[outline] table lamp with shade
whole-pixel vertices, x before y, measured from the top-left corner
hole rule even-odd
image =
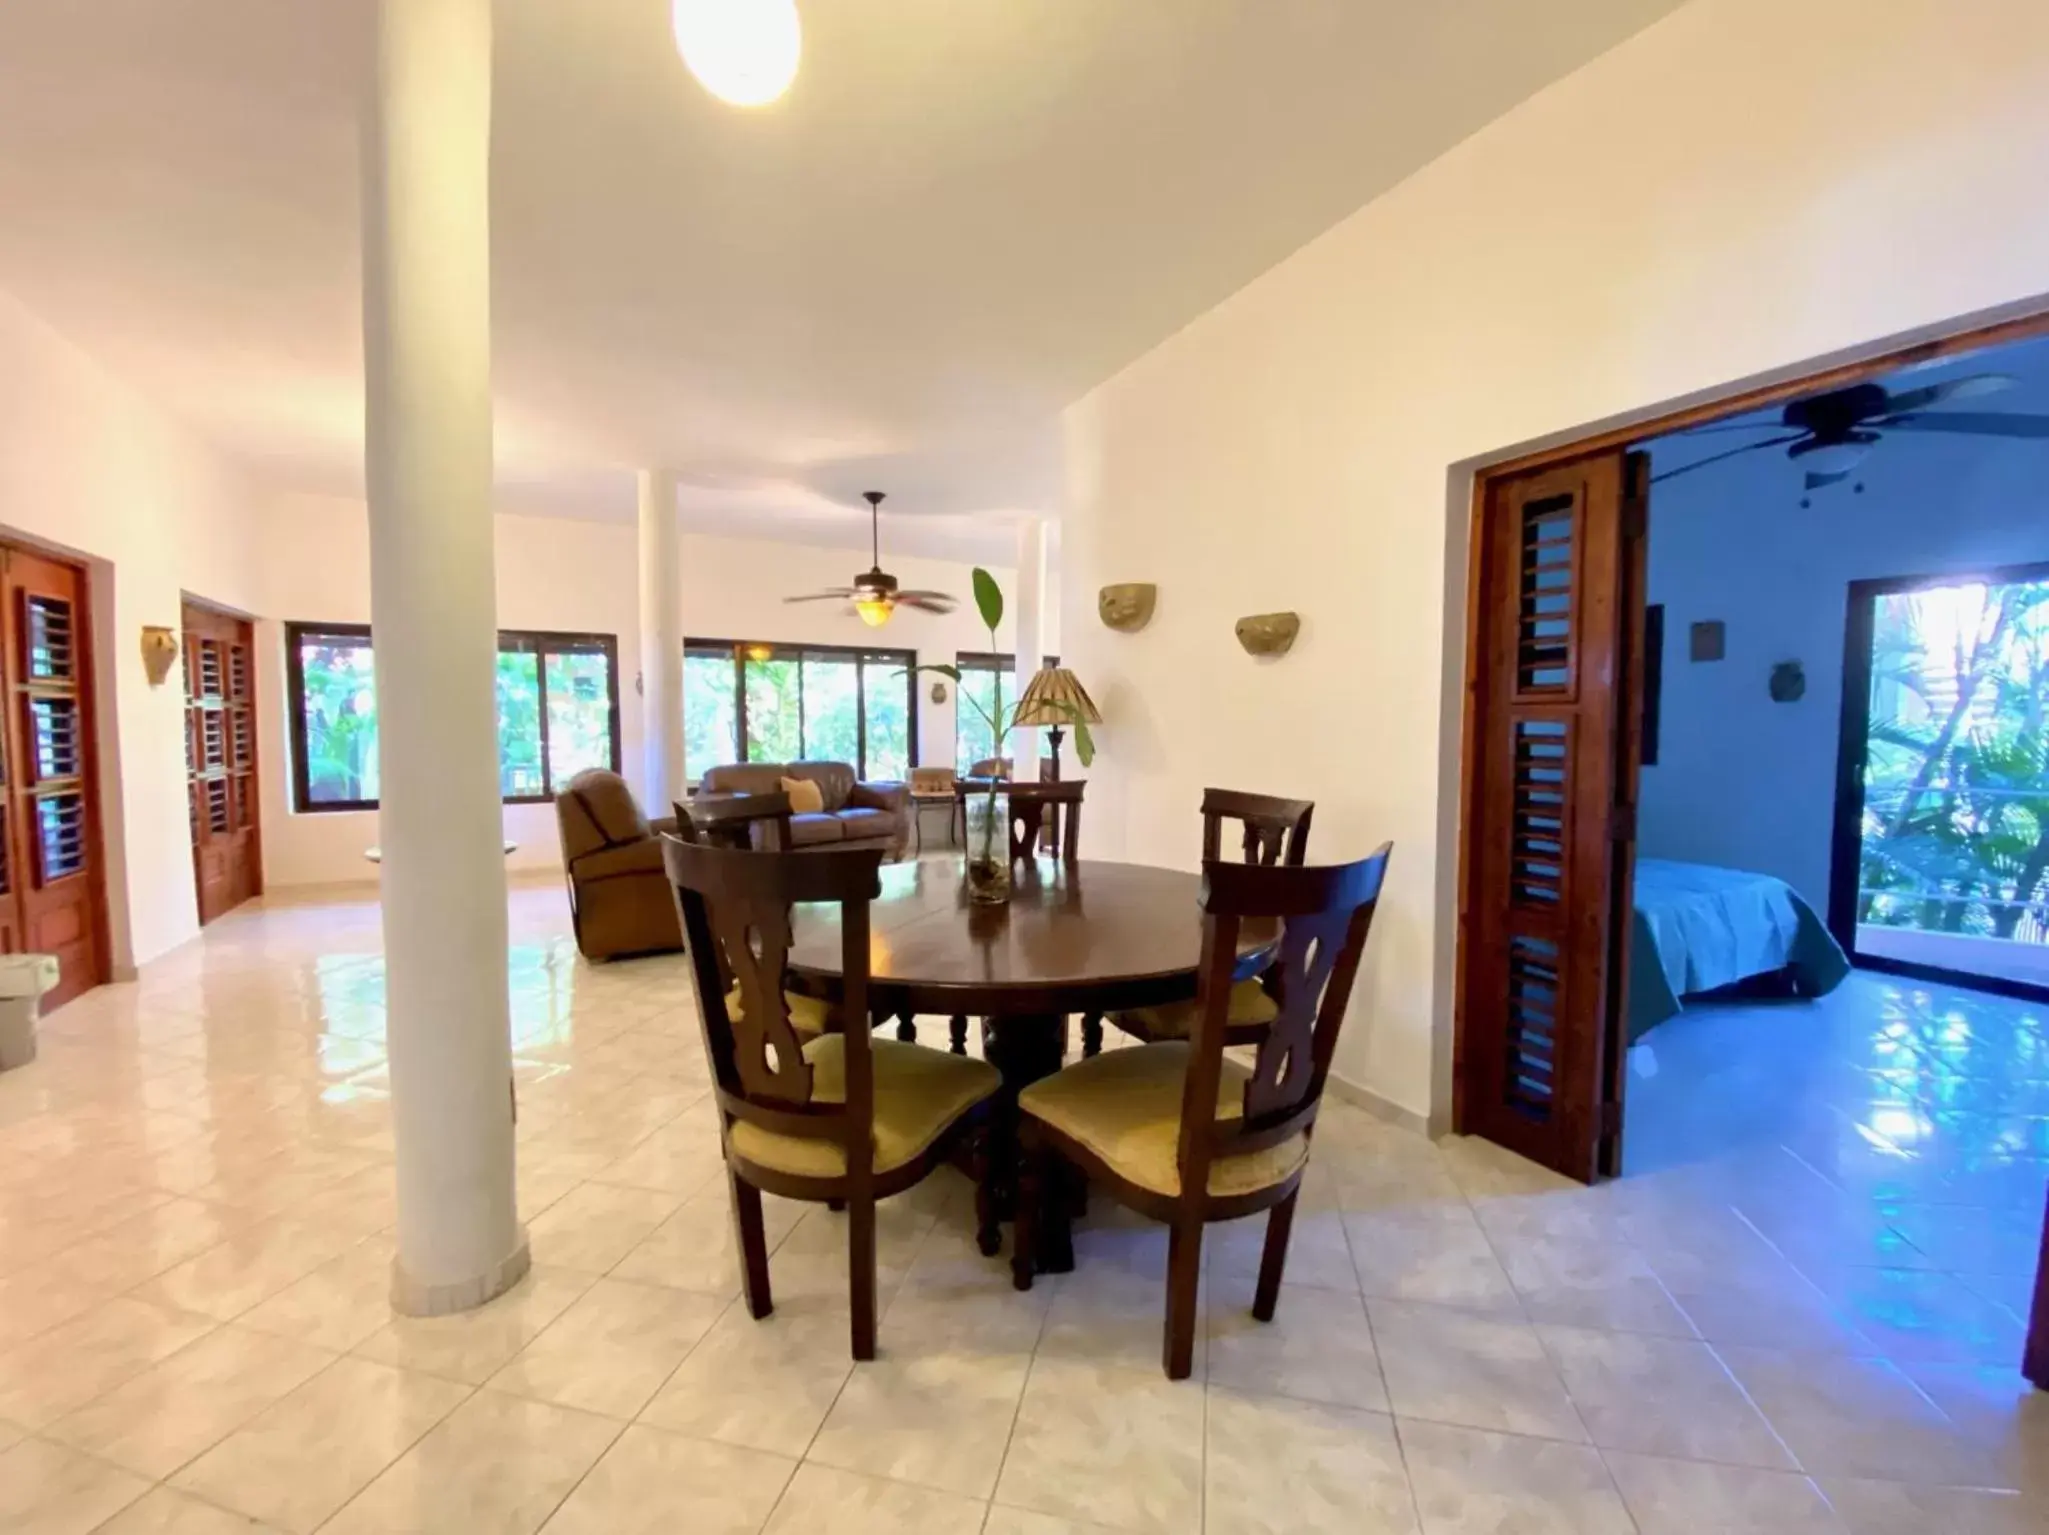
[[[1063,728],[1077,717],[1091,725],[1101,723],[1101,716],[1089,695],[1073,672],[1063,667],[1049,666],[1038,671],[1028,684],[1017,706],[1014,721],[1017,726],[1048,729],[1052,748],[1053,778],[1058,781],[1060,774],[1060,753],[1065,733]]]

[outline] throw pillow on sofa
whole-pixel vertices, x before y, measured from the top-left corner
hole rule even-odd
[[[780,782],[782,790],[790,799],[792,814],[821,814],[824,808],[822,791],[817,783],[807,779],[781,778]]]

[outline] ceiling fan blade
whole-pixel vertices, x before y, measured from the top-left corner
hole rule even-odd
[[[1889,416],[1873,423],[1882,430],[1988,436],[2021,439],[2049,439],[2049,416],[2014,413],[1941,411],[1915,415]]]
[[[898,594],[898,604],[926,612],[942,615],[953,613],[956,606],[955,599],[939,593],[911,592]]]
[[[1786,430],[1784,421],[1779,418],[1766,421],[1735,421],[1713,422],[1683,429],[1670,435],[1677,437],[1733,432],[1780,431]]]
[[[1955,379],[1913,390],[1888,393],[1887,408],[1888,415],[1901,415],[1921,410],[1933,404],[1956,400],[1976,398],[1995,393],[2014,386],[2018,380],[2007,374],[1987,373]]]
[[[859,594],[853,588],[837,588],[804,595],[789,596],[782,599],[785,604],[826,600],[844,600]]]
[[[1652,480],[1654,484],[1745,454],[1765,449],[1787,445],[1801,440],[1808,434],[1796,433],[1791,435],[1761,442],[1751,443],[1704,458],[1682,466],[1653,475]]]

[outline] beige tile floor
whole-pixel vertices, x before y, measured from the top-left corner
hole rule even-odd
[[[515,889],[511,967],[522,1186],[536,1269],[514,1292],[472,1315],[429,1322],[392,1318],[385,1303],[393,1214],[376,907],[358,899],[247,908],[173,956],[46,1019],[40,1062],[0,1078],[0,1530],[41,1532],[476,1531],[1068,1535],[1081,1531],[1610,1532],[2042,1530],[2049,1503],[2049,1417],[2013,1374],[2028,1198],[2040,1203],[2042,1146],[2021,1140],[1959,1172],[1898,1135],[1897,1076],[1857,1054],[1898,1021],[1881,992],[1852,995],[1827,1017],[1806,1098],[1763,1105],[1746,1069],[1781,1080],[1789,1023],[1688,1017],[1661,1031],[1634,1098],[1646,1171],[1600,1190],[1577,1190],[1479,1143],[1428,1144],[1338,1104],[1327,1108],[1278,1322],[1247,1317],[1257,1231],[1220,1230],[1209,1247],[1206,1332],[1194,1381],[1173,1385],[1158,1370],[1162,1236],[1103,1209],[1077,1234],[1078,1270],[1019,1297],[970,1241],[967,1189],[950,1175],[884,1208],[882,1358],[858,1369],[847,1361],[840,1218],[771,1199],[776,1315],[757,1324],[739,1307],[697,1027],[680,961],[586,967],[575,957],[559,892]],[[2039,1018],[1971,1013],[1977,1035],[2025,1046]],[[1936,1005],[1932,1052],[1956,1021]]]

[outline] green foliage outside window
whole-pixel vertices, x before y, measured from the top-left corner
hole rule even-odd
[[[2049,580],[1995,585],[1963,584],[1881,595],[1875,599],[1871,691],[1858,912],[1859,923],[2041,943],[2049,940]]]
[[[847,762],[867,781],[904,779],[914,761],[915,717],[905,670],[916,659],[912,653],[696,640],[687,644],[683,676],[685,769],[693,780],[712,767],[737,761],[776,763],[811,760]]]
[[[507,631],[502,636],[494,674],[501,795],[507,799],[547,798],[579,770],[595,766],[616,769],[614,652],[610,639]],[[379,793],[377,705],[371,639],[358,631],[292,627],[290,638],[296,664],[304,773],[301,807],[374,805]]]

